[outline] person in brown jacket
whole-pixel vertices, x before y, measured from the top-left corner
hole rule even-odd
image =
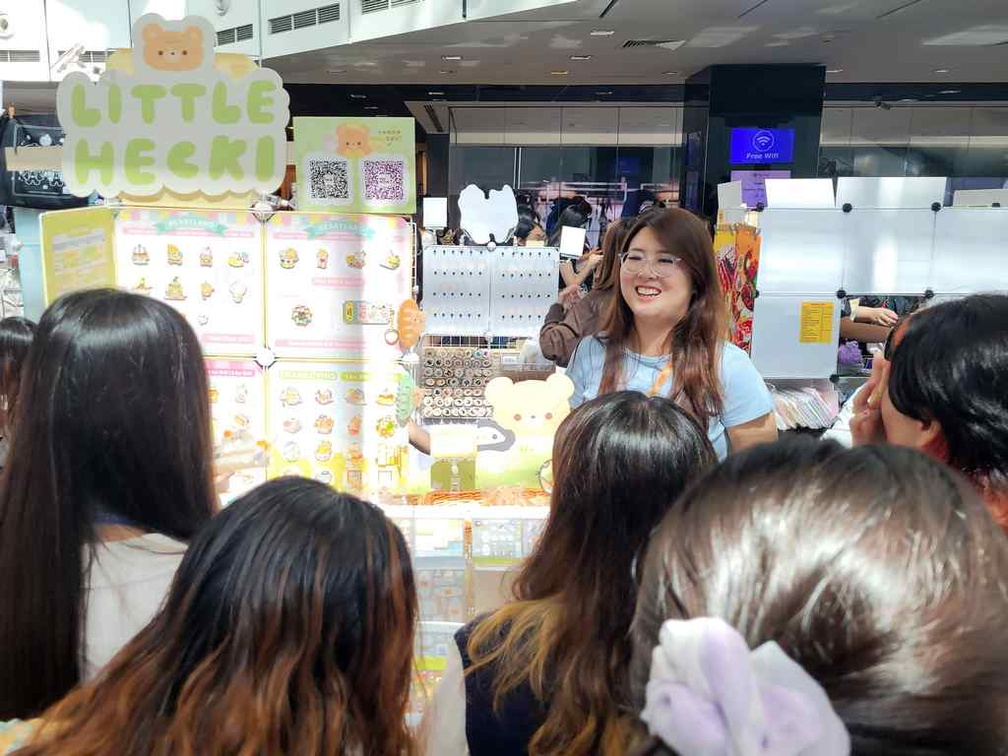
[[[566,367],[575,349],[582,338],[596,334],[603,312],[610,302],[613,291],[619,280],[619,256],[629,231],[637,217],[623,219],[609,226],[602,244],[601,254],[589,254],[574,279],[574,283],[561,291],[558,300],[551,308],[540,331],[539,340],[540,349],[546,358],[560,367]],[[594,271],[594,287],[587,295],[581,296],[580,283]]]

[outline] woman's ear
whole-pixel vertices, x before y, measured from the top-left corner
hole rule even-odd
[[[947,458],[947,445],[941,425],[937,420],[932,419],[928,420],[916,421],[918,426],[917,439],[915,445],[917,449],[932,456],[943,460]]]

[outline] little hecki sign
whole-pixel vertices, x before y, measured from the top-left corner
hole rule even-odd
[[[132,71],[107,70],[95,85],[82,73],[71,74],[60,84],[57,95],[58,118],[65,131],[62,168],[65,184],[74,195],[86,196],[95,191],[107,196],[123,194],[149,198],[165,190],[183,196],[199,192],[211,196],[252,191],[273,192],[282,183],[286,168],[286,129],[289,119],[289,98],[276,71],[257,67],[236,78],[214,67],[214,30],[206,20],[193,16],[173,23],[153,13],[139,18],[133,28]]]

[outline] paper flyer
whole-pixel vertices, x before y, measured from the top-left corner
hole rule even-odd
[[[219,445],[224,442],[226,433],[235,436],[247,434],[252,442],[267,440],[266,417],[266,381],[264,371],[252,360],[237,361],[218,359],[206,359],[210,390],[210,401],[214,444]],[[266,481],[266,473],[264,469],[243,471],[232,477],[229,493],[238,495]]]
[[[392,364],[303,364],[279,362],[271,368],[269,386],[270,438],[274,448],[270,466],[270,478],[293,474],[313,478],[342,490],[360,494],[394,491],[401,487],[406,465],[407,432],[397,421],[396,400],[402,371]]]
[[[317,215],[298,213],[277,213],[268,224],[266,249],[269,301],[267,338],[277,356],[359,360],[363,354],[370,361],[397,360],[401,355],[395,317],[401,304],[411,297],[412,226],[401,218]]]
[[[264,342],[263,299],[262,237],[260,224],[251,213],[128,209],[120,212],[116,220],[116,265],[118,285],[125,289],[155,297],[170,304],[185,316],[197,333],[206,353],[218,355],[254,355]]]
[[[299,192],[298,203],[301,210],[318,211],[383,213],[407,215],[416,212],[415,121],[411,118],[295,117],[294,122],[294,154]]]
[[[475,517],[472,522],[472,560],[475,568],[509,567],[520,563],[531,554],[545,525],[545,518],[499,518]]]
[[[115,267],[113,241],[114,221],[112,211],[103,207],[97,207],[44,213],[39,217],[42,248],[45,252],[43,264],[43,282],[45,301],[47,305],[62,295],[76,290],[115,286]]]
[[[453,568],[425,568],[420,563],[415,566],[415,578],[421,617],[424,620],[464,623],[467,617],[467,572],[464,566]]]

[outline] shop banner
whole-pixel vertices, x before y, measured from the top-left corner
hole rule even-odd
[[[43,281],[44,297],[46,306],[63,294],[83,289],[115,286],[114,237],[114,217],[112,211],[104,207],[47,212],[40,216],[41,241],[43,251]]]
[[[214,67],[214,29],[206,20],[193,16],[172,23],[153,13],[139,18],[133,27],[132,70],[108,69],[94,85],[84,73],[72,73],[60,83],[57,94],[57,114],[66,134],[63,151],[63,176],[70,193],[83,197],[95,191],[107,196],[123,194],[147,198],[166,190],[183,196],[200,192],[211,196],[252,191],[272,192],[282,183],[286,168],[286,128],[289,118],[289,98],[276,71],[256,66],[237,79]]]
[[[294,149],[298,188],[298,206],[300,210],[396,214],[407,215],[416,212],[415,121],[411,118],[367,118],[299,117],[294,119]]]

